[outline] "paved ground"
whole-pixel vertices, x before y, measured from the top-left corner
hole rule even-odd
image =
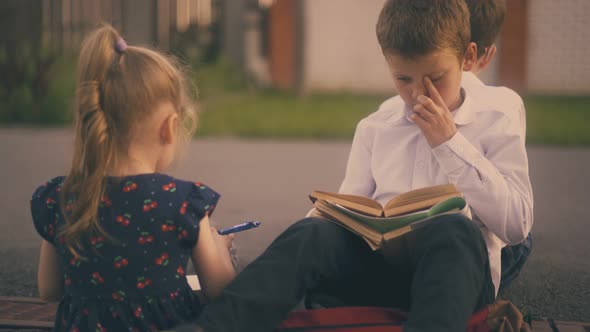
[[[208,139],[194,141],[179,167],[172,171],[173,175],[203,181],[223,194],[214,219],[219,227],[257,218],[265,223],[259,229],[241,233],[237,239],[241,260],[247,263],[263,251],[270,242],[274,238],[292,222],[302,217],[311,207],[306,195],[313,189],[337,190],[342,177],[349,148],[349,142],[288,142]],[[521,277],[502,295],[537,317],[551,317],[555,319],[590,321],[590,245],[588,240],[590,225],[587,209],[590,202],[590,177],[587,172],[590,168],[590,149],[538,147],[529,147],[530,168],[535,197],[534,251]],[[0,129],[0,169],[2,188],[0,197],[0,295],[36,296],[35,278],[39,240],[32,227],[28,207],[29,196],[37,186],[51,177],[65,172],[69,164],[72,139],[70,131],[62,129]]]

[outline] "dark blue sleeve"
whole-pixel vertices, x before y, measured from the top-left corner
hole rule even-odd
[[[63,183],[64,177],[57,177],[37,188],[32,196],[30,204],[33,223],[36,230],[42,238],[55,245],[55,238],[57,231],[57,224],[59,216],[59,191]]]
[[[197,241],[200,227],[199,226],[201,220],[206,216],[210,216],[214,211],[220,196],[219,194],[207,186],[198,182],[195,182],[179,208],[179,216],[178,221],[179,231],[179,238],[183,246],[194,247]]]

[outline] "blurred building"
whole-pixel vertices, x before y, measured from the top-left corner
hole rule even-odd
[[[385,0],[362,1],[358,0],[38,0],[42,7],[43,40],[48,44],[57,45],[64,52],[77,49],[85,33],[101,21],[110,22],[123,33],[130,43],[152,45],[167,50],[171,48],[178,33],[188,31],[189,36],[184,43],[192,43],[191,28],[196,26],[195,43],[201,42],[198,30],[211,31],[217,26],[215,36],[205,35],[219,44],[227,58],[257,83],[300,92],[327,91],[344,91],[368,93],[391,93],[392,84],[375,35],[375,25],[379,11]],[[590,94],[590,29],[587,18],[590,14],[590,1],[586,0],[509,0],[505,26],[498,44],[499,49],[493,64],[482,75],[484,81],[490,84],[509,86],[521,92],[549,94]]]
[[[245,45],[229,43],[225,50],[231,54],[239,54],[237,63],[250,72],[252,67],[265,67],[259,64],[253,66],[249,61],[264,63],[267,69],[261,81],[269,80],[273,86],[301,91],[344,91],[378,93],[391,93],[392,84],[375,35],[375,23],[384,0],[361,1],[354,0],[271,0],[265,2],[272,5],[264,14],[268,16],[266,25],[260,27],[259,38],[265,38],[267,45],[263,53],[258,38],[241,38]],[[590,15],[590,0],[555,1],[551,0],[520,0],[508,2],[508,11],[504,28],[498,43],[499,49],[493,64],[481,75],[488,84],[509,86],[521,92],[549,94],[590,94],[590,27],[587,19]],[[238,31],[238,36],[243,36],[251,30],[245,22],[252,21],[252,9],[242,4],[253,2],[249,0],[224,0],[235,4],[233,17],[242,17],[241,21],[245,28]],[[243,57],[243,50],[260,49],[258,56]],[[242,14],[238,13],[237,3],[241,3]],[[256,45],[247,45],[253,40]],[[242,49],[237,52],[234,47]]]
[[[135,44],[155,46],[165,50],[169,49],[171,40],[174,33],[185,31],[194,25],[207,26],[211,23],[214,13],[215,0],[41,0],[43,17],[44,40],[49,44],[58,46],[65,52],[77,49],[85,33],[97,27],[100,22],[109,22],[123,34],[129,43]]]

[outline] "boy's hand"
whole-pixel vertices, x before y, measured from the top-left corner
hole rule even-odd
[[[438,146],[453,137],[457,130],[452,116],[439,93],[436,89],[430,78],[426,77],[424,81],[425,86],[431,98],[424,96],[418,96],[418,104],[414,105],[413,109],[415,113],[411,115],[412,120],[416,123],[424,135],[431,148]]]

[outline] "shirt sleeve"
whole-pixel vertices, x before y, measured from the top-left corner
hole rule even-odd
[[[532,226],[533,220],[533,196],[528,171],[528,160],[524,142],[522,120],[505,116],[488,129],[490,136],[485,140],[482,153],[467,140],[459,131],[448,141],[434,148],[433,153],[439,164],[448,177],[466,197],[473,211],[483,224],[507,244],[516,244],[522,242],[528,234]]]
[[[191,248],[196,245],[200,228],[199,226],[202,219],[206,216],[210,216],[214,211],[220,196],[219,194],[207,186],[203,184],[195,182],[186,197],[179,207],[178,229],[179,237],[182,245]]]
[[[367,128],[361,121],[357,127],[353,140],[348,160],[344,179],[339,189],[339,193],[358,195],[368,197],[372,196],[376,187],[375,181],[372,175],[371,166],[371,155],[372,157],[371,145],[367,137]]]
[[[38,187],[33,194],[30,202],[31,214],[35,229],[42,238],[55,245],[55,237],[57,232],[59,213],[59,191],[63,183],[64,177],[57,177]]]

